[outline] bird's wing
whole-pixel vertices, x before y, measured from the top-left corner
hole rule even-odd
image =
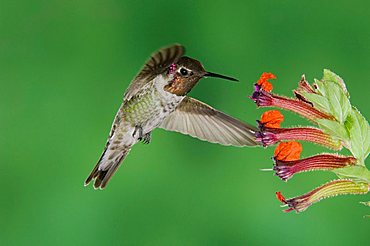
[[[183,46],[177,44],[161,49],[152,55],[151,57],[146,63],[138,74],[130,84],[125,93],[124,97],[124,101],[130,100],[132,96],[136,94],[144,85],[154,79],[157,75],[161,74],[166,71],[166,70],[172,63],[176,63],[184,54],[185,50]]]
[[[256,128],[240,121],[217,110],[208,105],[190,97],[185,97],[183,100],[173,113],[171,113],[159,127],[168,130],[190,135],[190,136],[214,143],[218,143],[223,145],[242,146],[251,146],[258,145],[255,138]]]

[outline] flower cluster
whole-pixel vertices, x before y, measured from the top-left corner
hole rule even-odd
[[[318,170],[334,172],[339,178],[329,182],[303,195],[287,199],[279,192],[275,192],[277,197],[287,208],[286,212],[291,211],[302,212],[314,203],[326,198],[346,194],[367,194],[370,189],[370,172],[365,165],[365,161],[370,151],[370,127],[366,120],[355,107],[351,106],[349,99],[349,94],[343,81],[339,76],[328,70],[324,70],[323,80],[316,80],[311,86],[302,75],[298,88],[294,90],[294,98],[289,98],[272,93],[273,85],[268,81],[277,77],[271,73],[263,73],[254,86],[255,90],[250,98],[260,107],[273,107],[294,112],[309,120],[315,126],[282,128],[281,124],[285,118],[279,110],[271,110],[263,113],[260,120],[257,120],[259,131],[256,132],[256,140],[265,147],[278,144],[272,158],[274,163],[273,170],[280,179],[286,181],[298,173]],[[297,141],[306,141],[314,143],[335,151],[339,151],[344,147],[350,151],[352,155],[343,155],[336,153],[322,153],[301,159],[302,145]],[[370,203],[366,202],[362,204],[368,205]]]

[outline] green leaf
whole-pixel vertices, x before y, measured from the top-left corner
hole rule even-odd
[[[336,169],[334,169],[333,172],[337,174],[339,178],[343,178],[350,179],[356,182],[363,182],[370,183],[370,172],[367,168],[363,166],[355,165],[356,166],[352,166]]]
[[[331,108],[328,99],[318,94],[312,93],[305,91],[300,91],[300,94],[307,100],[312,103],[315,108],[325,113],[330,114],[331,112]]]
[[[321,129],[326,133],[331,136],[340,140],[344,140],[346,143],[349,142],[349,135],[347,131],[345,126],[341,124],[336,121],[329,120],[325,119],[317,119],[316,121]]]
[[[337,83],[327,82],[323,85],[326,87],[326,91],[331,92],[327,94],[327,99],[329,103],[330,107],[330,114],[334,116],[337,121],[341,124],[343,124],[346,120],[351,107],[351,105],[348,98],[345,93],[342,89]]]
[[[349,94],[345,84],[342,78],[338,76],[338,75],[327,69],[324,69],[323,75],[323,79],[322,80],[326,82],[333,82],[340,86],[341,89],[346,96],[347,97],[349,97]]]
[[[358,110],[354,106],[351,111],[350,118],[351,123],[347,126],[349,129],[351,143],[350,148],[351,153],[352,152],[353,156],[359,160],[361,165],[364,165],[364,161],[368,155],[370,150],[370,128],[368,123]]]
[[[316,79],[314,81],[315,92],[325,97],[327,93],[326,90],[326,89],[323,82]]]

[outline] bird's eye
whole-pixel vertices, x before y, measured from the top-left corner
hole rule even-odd
[[[183,76],[187,76],[188,74],[188,70],[184,68],[181,68],[180,70],[180,74]]]

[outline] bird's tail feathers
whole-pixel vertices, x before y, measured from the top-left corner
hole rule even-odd
[[[94,181],[94,189],[104,189],[120,165],[131,149],[132,145],[124,145],[112,146],[112,144],[107,143],[107,146],[104,151],[98,162],[88,177],[85,182],[85,186],[89,184],[92,181]]]

